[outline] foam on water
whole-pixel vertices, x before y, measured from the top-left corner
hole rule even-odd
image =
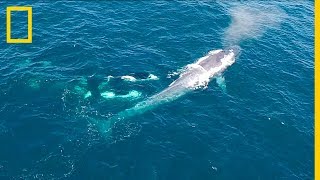
[[[141,92],[134,90],[129,91],[127,94],[122,95],[118,95],[115,93],[110,91],[106,91],[101,93],[101,97],[105,98],[106,99],[127,99],[132,100],[140,97],[142,94]]]
[[[125,75],[120,77],[122,80],[131,82],[146,81],[155,80],[159,80],[159,77],[153,74],[149,74],[146,78],[138,78],[131,75]]]
[[[159,77],[155,76],[157,75],[151,74],[150,74],[147,79],[152,80],[159,80]]]
[[[102,97],[108,99],[113,98],[117,97],[116,96],[114,92],[107,91],[102,93],[101,94]]]
[[[134,82],[138,80],[134,77],[129,75],[124,75],[126,76],[121,76],[121,79],[125,81],[129,81]]]

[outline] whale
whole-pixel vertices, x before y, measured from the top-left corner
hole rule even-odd
[[[178,78],[174,81],[166,88],[162,91],[150,97],[143,101],[137,103],[137,104],[130,108],[120,112],[104,120],[102,127],[102,131],[109,134],[116,123],[137,115],[144,113],[153,109],[162,104],[170,102],[175,100],[191,91],[201,88],[206,88],[208,84],[212,79],[217,78],[217,82],[221,82],[222,75],[226,70],[230,66],[235,63],[236,59],[240,52],[240,46],[233,46],[225,49],[219,49],[210,51],[203,57],[202,57],[195,62],[191,64],[186,65],[180,73]]]

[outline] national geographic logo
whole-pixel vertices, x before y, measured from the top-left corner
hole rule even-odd
[[[7,30],[6,32],[7,38],[7,43],[17,43],[15,44],[24,43],[32,43],[32,7],[22,6],[9,6],[11,7],[7,7],[6,18],[7,27],[6,25]],[[11,35],[11,13],[16,11],[26,11],[27,13],[27,17],[28,21],[27,30],[27,38],[12,38]]]

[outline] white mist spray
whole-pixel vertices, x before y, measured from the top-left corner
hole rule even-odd
[[[277,6],[263,5],[255,3],[248,3],[244,4],[234,4],[227,8],[231,17],[231,23],[224,33],[224,46],[237,45],[242,41],[248,39],[256,39],[262,36],[264,32],[270,29],[278,27],[283,20],[286,16],[286,13]]]

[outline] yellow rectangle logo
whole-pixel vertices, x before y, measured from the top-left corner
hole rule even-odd
[[[10,6],[12,7],[7,7],[7,17],[6,21],[7,25],[7,43],[32,43],[32,7],[18,6]],[[27,11],[28,15],[28,37],[25,39],[12,39],[11,36],[11,12],[13,12],[14,11]]]

